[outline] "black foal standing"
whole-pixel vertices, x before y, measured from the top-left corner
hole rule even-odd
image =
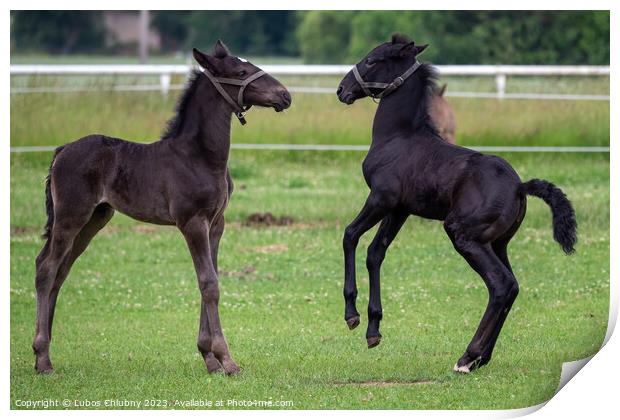
[[[195,71],[179,102],[176,115],[161,140],[150,144],[140,144],[100,135],[91,135],[58,148],[51,165],[46,187],[46,202],[48,218],[44,237],[48,239],[36,260],[37,321],[33,347],[36,358],[35,369],[42,374],[53,371],[49,353],[53,317],[58,293],[74,262],[86,248],[91,240],[109,221],[115,209],[137,220],[162,225],[176,225],[184,236],[193,260],[202,297],[198,345],[210,373],[222,369],[230,375],[240,370],[231,357],[222,331],[218,312],[219,292],[217,269],[218,244],[224,229],[223,214],[233,188],[227,165],[230,146],[231,115],[235,113],[241,122],[245,123],[243,115],[251,105],[270,107],[280,111],[290,106],[291,98],[285,87],[272,77],[250,63],[231,56],[224,44],[218,41],[211,56],[194,49],[194,57],[205,71]]]
[[[396,34],[392,40],[375,48],[344,77],[337,91],[340,101],[349,104],[365,96],[381,99],[373,123],[371,147],[363,163],[363,174],[371,191],[361,211],[345,231],[343,243],[345,262],[345,319],[351,330],[361,322],[356,307],[355,252],[360,236],[380,222],[380,226],[368,249],[367,259],[370,287],[368,314],[367,344],[370,349],[380,343],[379,325],[382,315],[380,292],[380,267],[388,247],[410,214],[444,222],[444,228],[457,251],[482,278],[489,291],[488,305],[477,330],[466,351],[456,364],[453,370],[468,372],[489,362],[499,333],[519,289],[507,256],[507,245],[520,226],[526,211],[526,194],[540,197],[552,208],[554,237],[566,253],[573,252],[576,239],[576,223],[573,208],[562,191],[545,180],[533,180],[523,183],[512,167],[503,159],[449,144],[441,139],[428,116],[428,100],[436,88],[433,68],[427,64],[420,64],[416,58],[427,46],[417,46],[405,37]]]

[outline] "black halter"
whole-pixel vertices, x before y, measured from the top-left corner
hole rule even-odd
[[[233,108],[236,116],[242,125],[246,125],[245,114],[251,107],[251,105],[245,105],[243,99],[243,94],[245,89],[250,83],[266,74],[266,71],[260,70],[247,78],[242,80],[241,79],[219,78],[214,76],[205,68],[203,72],[222,96]],[[224,89],[220,84],[226,84],[240,86],[240,87],[237,97],[237,101],[233,100],[229,94]]]
[[[353,67],[353,73],[357,81],[367,96],[371,97],[373,100],[382,98],[388,95],[400,87],[405,81],[411,75],[422,65],[417,59],[412,66],[400,76],[396,77],[391,83],[369,82],[364,81],[359,72],[357,65]],[[369,90],[373,88],[378,89],[384,89],[377,94],[374,94]]]

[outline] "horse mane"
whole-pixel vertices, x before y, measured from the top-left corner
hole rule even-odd
[[[175,116],[170,119],[167,123],[164,131],[161,137],[162,140],[173,138],[179,135],[184,122],[184,120],[190,100],[197,87],[202,75],[201,71],[194,69],[191,72],[183,92],[180,97],[175,108]]]
[[[429,113],[429,108],[432,98],[438,94],[441,89],[438,84],[438,70],[432,64],[424,63],[418,69],[416,73],[421,85],[420,87],[422,94],[421,93],[420,108],[421,112],[417,112],[415,116],[414,125],[418,127],[426,126],[429,130],[438,135],[438,132]]]

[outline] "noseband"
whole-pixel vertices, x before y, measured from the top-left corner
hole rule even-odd
[[[422,65],[417,59],[412,66],[400,76],[396,77],[391,83],[369,82],[364,81],[359,72],[357,65],[352,69],[356,80],[367,96],[371,97],[373,100],[377,99],[381,99],[398,89],[405,81],[409,77]],[[377,89],[384,89],[377,94],[374,94],[369,90],[374,88]]]
[[[252,82],[266,74],[262,69],[245,79],[235,79],[216,77],[205,68],[203,72],[212,83],[216,89],[227,102],[233,107],[235,115],[239,120],[242,125],[246,125],[245,114],[253,105],[245,105],[243,99],[243,94],[246,87]],[[240,86],[237,97],[237,101],[234,100],[225,90],[221,85],[224,84]]]

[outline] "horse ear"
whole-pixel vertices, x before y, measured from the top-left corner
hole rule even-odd
[[[220,40],[218,39],[213,48],[213,55],[217,58],[223,58],[231,54],[230,53],[230,52],[226,45]]]
[[[407,44],[412,42],[410,38],[405,35],[397,33],[394,33],[391,40],[392,44]]]
[[[410,55],[417,56],[421,54],[429,45],[427,44],[419,46],[416,46],[414,42],[410,42],[404,46],[399,50],[399,55],[400,57],[404,57]]]
[[[217,73],[216,68],[215,58],[203,53],[197,49],[193,47],[193,57],[201,67],[208,70],[212,73]]]

